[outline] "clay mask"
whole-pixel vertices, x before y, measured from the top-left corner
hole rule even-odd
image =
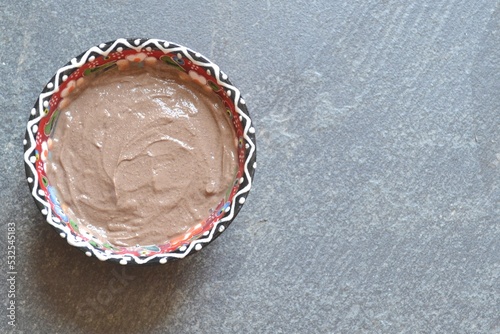
[[[46,171],[51,183],[56,187],[63,211],[82,228],[116,246],[127,246],[161,244],[185,232],[208,217],[210,213],[223,199],[226,192],[231,188],[237,168],[237,156],[234,129],[218,96],[202,87],[179,71],[157,66],[120,70],[116,68],[81,82],[61,109],[52,138],[49,158]]]

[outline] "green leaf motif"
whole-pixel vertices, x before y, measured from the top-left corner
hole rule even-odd
[[[59,113],[59,109],[58,109],[56,110],[55,110],[50,119],[45,125],[44,128],[44,134],[49,136],[54,127],[55,122]]]
[[[145,246],[141,247],[147,250],[151,250],[150,251],[156,252],[160,251],[160,248],[158,246],[152,245],[150,246]]]
[[[92,74],[95,73],[99,73],[111,68],[112,67],[117,64],[115,63],[117,62],[108,62],[110,63],[106,63],[100,66],[98,66],[94,68],[88,68],[84,71],[83,76],[87,76]]]
[[[113,250],[117,250],[118,248],[115,247],[108,242],[107,242],[103,244],[103,247],[107,249]]]
[[[176,68],[184,72],[185,72],[185,69],[178,64],[168,56],[163,56],[159,58],[161,59],[160,60],[167,64]]]
[[[215,92],[219,91],[221,89],[220,86],[216,85],[214,82],[210,81],[208,81],[208,83],[212,90]]]
[[[71,227],[72,227],[74,231],[79,232],[79,228],[77,224],[72,220],[69,220],[69,223]]]
[[[89,244],[93,246],[94,247],[99,248],[99,245],[93,240],[89,240]]]

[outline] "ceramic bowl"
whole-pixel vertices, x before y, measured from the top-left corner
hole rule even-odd
[[[256,165],[255,129],[239,90],[230,82],[226,74],[221,71],[218,66],[200,54],[181,45],[158,39],[136,38],[138,39],[120,39],[95,46],[69,61],[65,66],[61,67],[43,89],[30,113],[24,141],[24,160],[28,185],[36,204],[48,223],[71,245],[83,251],[87,256],[124,265],[133,264],[164,264],[173,260],[180,259],[200,250],[220,235],[234,219],[243,205],[250,190]],[[50,139],[57,121],[58,109],[64,102],[65,92],[72,88],[78,79],[92,73],[108,70],[114,67],[118,61],[125,59],[141,63],[146,57],[153,57],[191,76],[195,76],[223,101],[234,127],[238,142],[238,172],[226,197],[202,224],[198,224],[181,237],[172,239],[164,244],[128,247],[118,247],[105,241],[101,241],[66,216],[57,197],[54,187],[46,173],[46,163],[50,155]]]

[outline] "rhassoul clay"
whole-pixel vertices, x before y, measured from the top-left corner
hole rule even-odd
[[[218,96],[207,90],[184,73],[163,66],[155,65],[142,68],[114,69],[78,83],[76,90],[70,95],[60,113],[54,133],[46,172],[51,183],[57,188],[59,200],[66,214],[82,228],[116,246],[128,246],[162,244],[206,219],[214,208],[223,200],[234,179],[237,165],[234,129]]]

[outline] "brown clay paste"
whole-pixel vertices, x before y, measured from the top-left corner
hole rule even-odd
[[[71,102],[61,110],[53,136],[47,168],[47,174],[50,181],[57,189],[59,199],[66,214],[83,228],[116,246],[127,246],[159,244],[185,232],[208,217],[209,213],[223,199],[233,180],[236,169],[236,152],[234,131],[219,98],[179,71],[159,69],[154,67],[119,70],[115,69],[79,84],[79,88],[70,96]]]

